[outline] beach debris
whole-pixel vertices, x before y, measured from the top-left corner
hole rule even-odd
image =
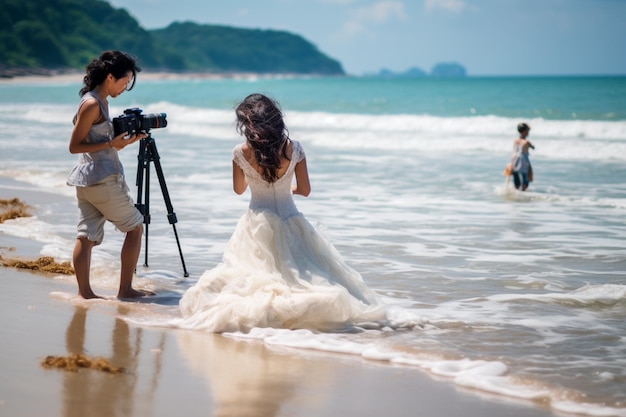
[[[31,215],[27,210],[31,207],[17,198],[13,198],[11,199],[0,199],[0,224],[7,220],[15,219],[21,217],[30,217]]]
[[[71,372],[77,372],[80,368],[93,369],[112,374],[119,374],[125,371],[123,367],[113,367],[108,360],[102,357],[98,357],[90,358],[83,354],[72,354],[67,356],[57,356],[49,355],[42,361],[41,365],[46,369],[56,368]]]
[[[67,275],[74,275],[74,270],[69,261],[58,263],[55,261],[53,257],[47,256],[40,257],[36,260],[28,260],[17,258],[6,258],[0,255],[0,265],[3,266],[45,272],[62,274]]]

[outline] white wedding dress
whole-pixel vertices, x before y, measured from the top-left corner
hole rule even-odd
[[[233,160],[244,171],[251,193],[249,209],[240,219],[223,255],[222,262],[212,269],[205,271],[196,284],[185,292],[180,302],[180,309],[186,327],[216,332],[248,331],[254,327],[267,327],[292,329],[303,328],[322,331],[337,330],[361,323],[382,322],[386,320],[386,309],[377,301],[377,297],[365,284],[360,274],[346,264],[332,244],[314,228],[298,210],[293,200],[291,188],[296,164],[306,156],[299,142],[292,140],[292,156],[290,164],[284,175],[274,183],[268,183],[245,159],[240,144],[233,151]]]

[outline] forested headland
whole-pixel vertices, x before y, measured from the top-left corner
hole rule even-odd
[[[200,24],[189,22],[175,22],[162,29],[146,30],[124,9],[116,9],[104,0],[2,0],[0,11],[0,75],[7,76],[41,72],[81,70],[104,50],[113,49],[122,50],[136,56],[145,70],[180,72],[290,74],[345,75],[342,64],[320,52],[315,45],[298,35],[283,31],[238,28],[225,26]]]

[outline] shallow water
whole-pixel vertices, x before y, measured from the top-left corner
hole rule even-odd
[[[154,130],[170,197],[179,221],[176,226],[189,276],[186,280],[158,182],[152,183],[148,267],[139,269],[139,283],[163,295],[156,304],[141,304],[132,315],[136,321],[176,320],[178,298],[205,270],[215,265],[247,204],[247,195],[237,196],[231,191],[231,150],[237,142],[232,109],[237,100],[256,90],[270,94],[282,102],[291,136],[305,146],[313,190],[310,198],[296,198],[299,209],[326,233],[344,257],[390,305],[394,318],[418,324],[413,330],[331,334],[265,329],[234,337],[262,338],[267,343],[350,353],[402,365],[420,367],[460,385],[545,403],[557,410],[609,416],[626,416],[626,223],[626,127],[626,78],[552,79],[385,80],[349,79],[284,79],[140,81],[135,90],[111,101],[111,115],[131,106],[168,114],[168,128]],[[41,242],[43,253],[62,261],[71,259],[76,216],[72,189],[63,183],[76,158],[66,151],[79,85],[0,83],[0,176],[20,180],[20,188],[49,191],[57,196],[37,205],[37,216],[0,224],[0,232]],[[535,180],[527,193],[513,191],[501,173],[510,155],[516,126],[521,120],[530,123]],[[94,252],[94,286],[113,293],[117,285],[117,259],[122,236],[111,227],[106,230],[105,243]],[[131,185],[136,174],[137,154],[133,148],[120,153]]]

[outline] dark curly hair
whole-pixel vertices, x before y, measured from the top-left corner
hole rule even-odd
[[[134,58],[128,54],[120,51],[105,51],[97,58],[92,60],[86,67],[86,73],[83,79],[83,86],[78,94],[82,97],[86,93],[92,90],[104,82],[108,74],[112,74],[117,79],[126,76],[128,72],[132,72],[132,84],[126,90],[130,90],[134,87],[136,75],[141,69]]]
[[[262,170],[262,177],[269,182],[275,182],[278,178],[277,174],[281,161],[281,157],[289,159],[286,145],[290,139],[283,118],[283,114],[277,102],[267,96],[255,93],[248,96],[236,107],[237,125],[237,131],[246,137],[247,141],[254,151],[255,160]]]
[[[520,133],[524,132],[528,130],[530,130],[530,126],[528,124],[524,123],[519,123],[517,127],[518,132]]]

